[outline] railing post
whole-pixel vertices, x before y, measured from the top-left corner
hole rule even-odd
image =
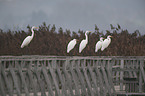
[[[144,79],[144,84],[145,82],[145,74],[143,66],[144,68],[143,64],[144,66],[144,60],[142,59],[140,59],[140,66],[139,79],[139,92],[142,92],[142,83]],[[142,78],[143,78],[143,79],[142,80]]]
[[[141,71],[139,71],[139,92],[142,92],[142,80]]]
[[[122,58],[121,61],[120,69],[123,69],[124,67],[124,60]],[[123,71],[121,71],[120,74],[120,81],[122,81],[123,81]],[[120,90],[123,90],[123,83],[121,82],[120,85]]]

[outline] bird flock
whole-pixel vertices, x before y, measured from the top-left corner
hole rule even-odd
[[[101,49],[101,51],[105,51],[103,50],[105,49],[109,46],[111,42],[111,37],[113,37],[109,35],[109,37],[108,35],[106,39],[102,38],[104,37],[100,37],[100,40],[96,43],[95,48],[95,52],[99,52],[97,51]],[[23,48],[29,44],[32,40],[34,36],[34,29],[39,29],[39,28],[34,26],[31,28],[31,32],[32,32],[31,36],[27,36],[23,41],[21,45],[21,48]],[[85,34],[85,39],[82,40],[79,46],[79,53],[80,53],[84,50],[88,43],[88,34],[92,32],[90,31],[86,31]],[[67,53],[68,53],[74,48],[77,43],[78,40],[76,39],[74,39],[70,41],[67,46]],[[104,41],[102,40],[104,39]]]

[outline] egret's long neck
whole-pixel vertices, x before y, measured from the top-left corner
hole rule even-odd
[[[34,34],[34,29],[33,31],[34,28],[31,29],[32,35],[31,35],[33,38]]]
[[[86,40],[87,42],[88,40],[88,36],[85,32]]]

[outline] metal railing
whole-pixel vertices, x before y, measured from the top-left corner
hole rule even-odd
[[[129,87],[124,79],[124,77],[133,78],[137,78],[137,81],[133,81],[137,84],[137,90],[134,91],[137,93],[144,93],[144,89],[143,86],[145,83],[145,72],[144,68],[145,62],[144,57],[125,57],[105,56],[101,57],[95,56],[82,57],[78,56],[38,56],[34,55],[36,56],[1,56],[0,59],[0,94],[2,94],[2,96],[8,95],[12,96],[15,94],[19,96],[20,95],[24,94],[27,96],[33,95],[35,96],[39,95],[46,96],[77,96],[111,96],[116,95],[121,92],[122,93],[130,93],[132,92],[125,88]]]

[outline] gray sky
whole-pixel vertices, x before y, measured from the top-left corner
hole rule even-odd
[[[123,29],[128,29],[130,33],[135,31],[138,28],[141,33],[145,34],[145,0],[0,0],[0,28],[5,30],[8,29],[17,29],[18,26],[21,30],[25,30],[28,24],[31,26],[35,25],[36,26],[42,25],[43,22],[46,22],[47,25],[50,24],[52,25],[55,24],[57,28],[62,27],[65,31],[65,29],[69,29],[72,31],[77,31],[80,29],[85,31],[86,30],[94,31],[95,25],[95,24],[99,27],[101,31],[108,30],[110,29],[110,24],[112,24],[115,26],[119,23]]]

